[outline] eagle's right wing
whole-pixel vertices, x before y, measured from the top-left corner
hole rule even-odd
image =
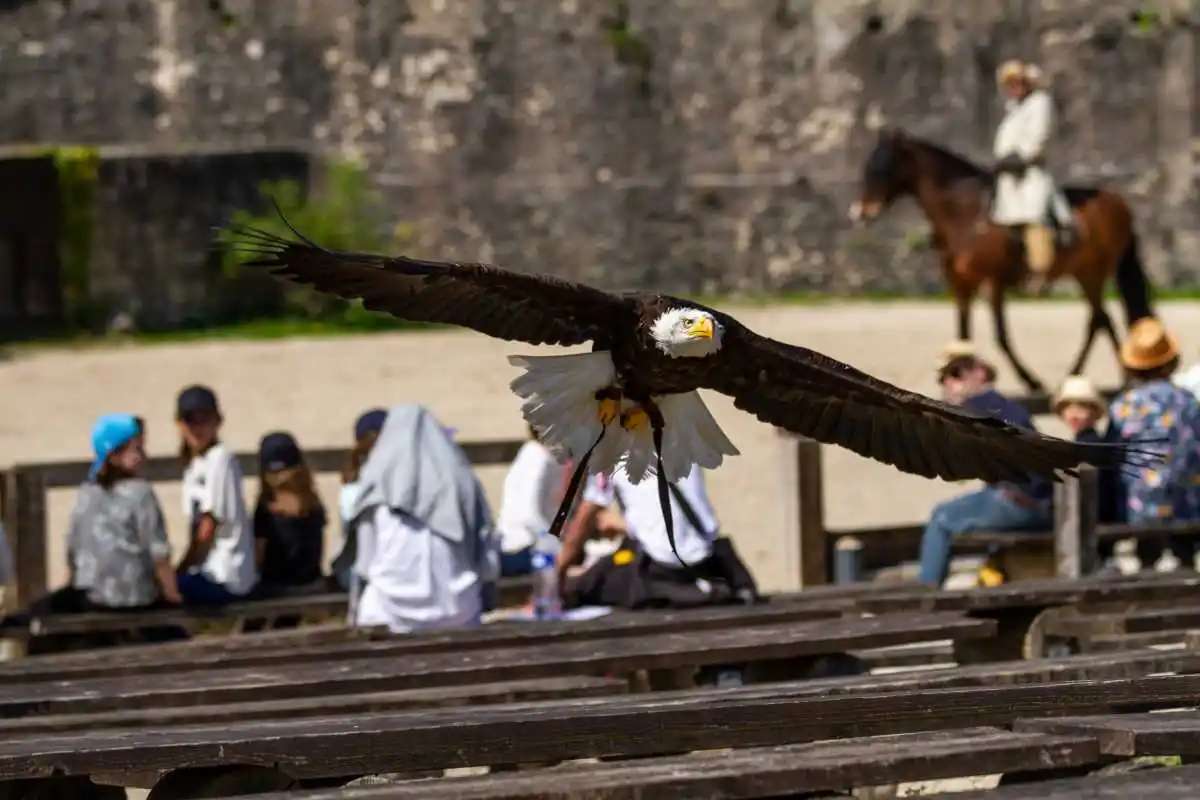
[[[412,321],[463,326],[496,338],[536,344],[577,345],[592,340],[609,338],[608,333],[624,323],[631,327],[637,310],[631,299],[581,284],[547,276],[510,271],[490,264],[439,262],[368,254],[336,252],[324,249],[293,230],[300,241],[289,240],[258,229],[231,228],[232,251],[252,257],[243,265],[264,269],[286,279],[347,300],[361,299],[365,308]]]
[[[1055,481],[1081,464],[1118,468],[1161,460],[1160,448],[1145,447],[1149,442],[1122,444],[1088,444],[1064,440],[1001,421],[993,417],[904,390],[818,352],[758,335],[725,314],[719,316],[726,329],[720,354],[724,367],[711,372],[706,387],[733,397],[736,406],[761,420],[823,443],[839,445],[865,457],[894,466],[904,472],[953,481],[968,479],[1023,481],[1035,474]]]

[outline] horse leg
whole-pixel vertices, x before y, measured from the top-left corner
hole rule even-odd
[[[1045,389],[1042,383],[1019,361],[1008,340],[1005,312],[1005,289],[1000,280],[993,282],[990,288],[990,302],[992,310],[995,328],[995,336],[998,346],[1008,359],[1015,372],[1031,393],[1036,394],[1043,394]]]
[[[1090,314],[1084,343],[1073,365],[1070,370],[1070,374],[1082,374],[1084,366],[1088,357],[1096,335],[1100,331],[1106,331],[1119,354],[1119,342],[1117,334],[1112,322],[1104,307],[1102,288],[1086,284],[1081,279],[1080,284],[1090,308]]]
[[[971,307],[975,289],[968,282],[957,279],[953,258],[946,258],[943,264],[943,269],[954,296],[957,318],[957,340],[962,341],[969,341],[971,337]]]

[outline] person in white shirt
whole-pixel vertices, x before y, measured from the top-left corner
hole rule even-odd
[[[357,536],[349,619],[356,626],[385,626],[395,633],[420,629],[478,624],[484,609],[484,587],[498,578],[499,558],[490,510],[482,488],[462,450],[431,414],[421,406],[407,405],[390,408],[378,437],[357,479],[361,490],[348,512]]]
[[[511,464],[505,479],[497,524],[500,537],[501,557],[501,575],[508,576],[528,574],[532,571],[532,552],[538,536],[548,531],[562,494],[563,468],[548,449],[539,440],[532,426],[529,430],[531,438],[523,444]]]
[[[181,456],[188,462],[181,482],[184,510],[189,522],[191,536],[188,550],[177,567],[179,592],[185,604],[219,605],[245,598],[255,587],[259,579],[255,558],[253,530],[243,496],[243,474],[235,454],[218,440],[222,419],[215,394],[207,387],[197,385],[183,389],[177,400],[176,418],[181,438]]]
[[[728,538],[720,535],[720,525],[706,492],[703,469],[695,465],[686,477],[670,486],[668,494],[678,556],[673,552],[667,536],[656,479],[631,483],[622,467],[609,476],[590,475],[582,494],[582,503],[565,531],[555,566],[565,596],[579,600],[579,583],[568,586],[568,570],[575,564],[602,511],[618,503],[623,512],[627,543],[609,559],[602,559],[586,570],[609,570],[616,561],[618,553],[632,549],[638,552],[636,586],[618,590],[616,595],[607,595],[608,588],[598,594],[612,598],[600,604],[629,603],[631,607],[676,606],[729,602],[750,604],[758,600],[756,583]],[[589,585],[584,573],[578,580]]]

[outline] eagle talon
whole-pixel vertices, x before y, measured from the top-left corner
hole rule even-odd
[[[599,402],[597,414],[598,418],[602,425],[607,426],[617,419],[619,411],[619,401],[611,398],[601,398]]]
[[[627,431],[632,432],[649,425],[650,421],[649,415],[641,406],[636,406],[623,411],[620,416],[620,423],[622,428]]]

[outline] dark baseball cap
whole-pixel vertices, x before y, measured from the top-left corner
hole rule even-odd
[[[373,432],[378,433],[382,428],[386,419],[387,411],[381,408],[377,408],[366,411],[357,418],[354,427],[354,436],[356,440],[361,440],[368,434]]]
[[[301,451],[295,439],[289,433],[280,431],[267,434],[261,440],[259,450],[259,461],[260,469],[270,471],[286,469],[299,466],[303,460]]]
[[[220,413],[216,395],[210,388],[202,385],[193,385],[182,390],[178,396],[176,418],[183,419],[186,415],[201,412],[210,412],[216,414]]]

